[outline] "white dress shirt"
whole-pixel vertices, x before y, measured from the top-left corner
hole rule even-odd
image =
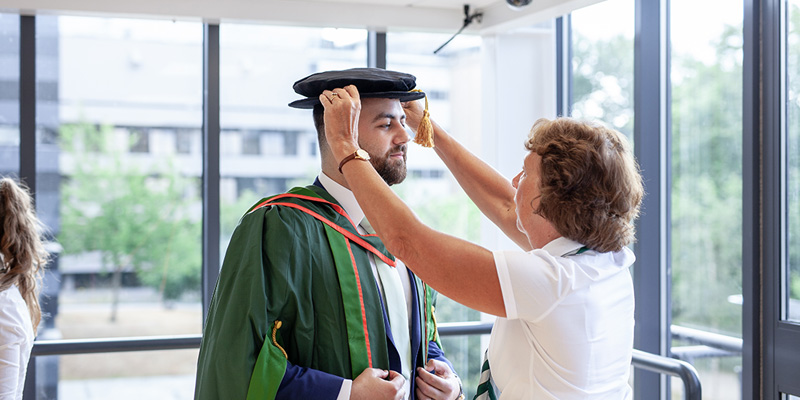
[[[634,317],[634,294],[629,268],[636,258],[627,247],[617,252],[599,253],[591,250],[579,253],[580,243],[561,237],[538,249],[529,252],[515,251],[495,251],[494,257],[507,317],[497,319],[493,328],[488,353],[492,376],[501,393],[499,399],[606,400],[627,400],[633,396],[628,381],[633,343]]]
[[[354,224],[358,224],[364,217],[364,213],[357,201],[353,193],[348,189],[333,180],[322,172],[320,172],[318,179],[325,189],[342,207],[351,219]],[[396,260],[396,270],[399,275],[402,284],[409,316],[409,326],[413,326],[410,320],[412,315],[411,288],[411,283],[405,266],[400,260]],[[349,399],[352,385],[352,380],[346,379],[344,381],[337,400],[345,400]],[[378,274],[376,265],[374,260],[374,256],[370,253],[369,257],[374,276],[378,279]],[[410,398],[410,381],[405,381],[406,398]],[[360,225],[357,226],[359,233],[366,233]],[[378,283],[378,289],[381,290],[381,285]]]

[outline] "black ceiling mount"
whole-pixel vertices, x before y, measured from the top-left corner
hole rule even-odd
[[[470,7],[467,3],[464,6],[464,14],[465,16],[462,27],[449,39],[432,53],[436,54],[449,43],[468,26],[475,20],[480,24],[483,14],[481,11],[477,11],[470,16]]]

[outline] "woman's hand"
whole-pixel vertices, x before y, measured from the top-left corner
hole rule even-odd
[[[333,154],[337,159],[341,159],[351,154],[358,149],[358,122],[361,108],[360,97],[357,88],[353,85],[349,85],[343,88],[338,88],[331,90],[325,90],[319,97],[321,103],[324,108],[324,121],[326,138]]]
[[[413,101],[409,101],[401,103],[406,115],[406,126],[410,128],[413,133],[416,134],[421,120],[423,116],[424,108],[424,99]]]

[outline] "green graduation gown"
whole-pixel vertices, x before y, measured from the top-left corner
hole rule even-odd
[[[321,371],[353,380],[367,367],[389,369],[389,360],[381,299],[368,257],[369,251],[393,266],[393,259],[376,235],[360,235],[344,211],[326,191],[316,186],[291,189],[287,194],[263,199],[249,210],[235,230],[227,250],[209,309],[199,355],[195,399],[273,399],[283,378],[287,363]],[[417,367],[427,358],[427,342],[439,340],[432,312],[437,294],[415,277],[418,299],[419,336],[427,338],[417,353]]]

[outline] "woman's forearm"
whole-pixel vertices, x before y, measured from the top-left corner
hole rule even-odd
[[[343,171],[349,186],[376,232],[390,252],[400,259],[425,282],[444,295],[471,308],[498,316],[505,316],[505,307],[492,253],[488,250],[477,245],[434,230],[422,223],[413,212],[383,181],[369,163],[351,162],[344,166]]]
[[[510,181],[489,165],[473,154],[438,125],[434,122],[434,135],[436,142],[436,152],[454,176],[462,188],[483,213],[510,238],[521,247],[526,250],[530,250],[530,244],[526,236],[516,228],[516,215],[514,199],[515,191]]]

